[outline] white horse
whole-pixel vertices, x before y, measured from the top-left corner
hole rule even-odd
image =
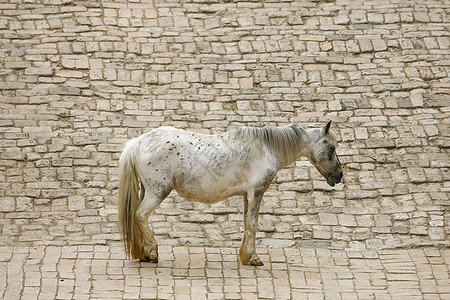
[[[263,194],[267,189],[278,171],[302,156],[306,156],[309,160],[326,179],[328,184],[332,186],[341,181],[343,175],[336,151],[336,136],[330,129],[331,120],[324,127],[311,125],[291,125],[283,127],[265,128],[242,127],[219,135],[204,135],[168,127],[160,127],[127,142],[119,161],[119,223],[126,253],[142,261],[158,262],[158,246],[148,223],[148,217],[168,195],[174,188],[183,198],[208,204],[216,203],[234,195],[244,195],[244,223],[245,229],[240,250],[241,263],[259,266],[263,264],[255,251],[255,236],[257,229],[259,210]],[[139,182],[141,187],[139,196]]]

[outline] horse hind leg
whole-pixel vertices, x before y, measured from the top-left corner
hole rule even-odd
[[[158,262],[158,245],[153,233],[150,228],[148,223],[148,219],[150,215],[160,204],[167,196],[170,191],[161,195],[157,196],[157,194],[151,192],[149,188],[141,185],[141,192],[140,199],[141,197],[141,202],[136,212],[136,220],[138,224],[138,227],[142,234],[142,240],[140,246],[141,250],[139,260],[147,262]]]

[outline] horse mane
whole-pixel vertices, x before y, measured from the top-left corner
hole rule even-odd
[[[266,145],[270,149],[277,153],[282,164],[288,164],[294,161],[298,157],[300,148],[303,141],[301,135],[301,130],[295,125],[288,125],[290,126],[278,127],[267,127],[263,128],[249,127],[240,127],[236,129],[237,137],[245,141],[250,141],[256,146]]]

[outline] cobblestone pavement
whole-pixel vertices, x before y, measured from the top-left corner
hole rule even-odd
[[[273,248],[262,247],[257,250],[266,263],[263,267],[242,266],[237,259],[236,248],[189,247],[183,246],[164,246],[160,248],[160,262],[156,264],[125,260],[121,246],[53,246],[23,247],[1,247],[0,268],[0,293],[6,299],[52,299],[450,299],[450,249],[438,250],[434,248],[411,249],[407,250],[351,251],[321,249]]]
[[[449,173],[450,157],[449,0],[338,0],[334,1],[304,0],[230,1],[208,0],[134,0],[106,1],[49,0],[43,1],[16,0],[0,2],[0,294],[6,299],[27,298],[74,298],[151,297],[167,298],[206,293],[208,298],[256,298],[284,298],[313,299],[340,295],[344,298],[449,299],[448,256],[450,226]],[[204,133],[218,133],[238,125],[271,126],[333,120],[333,128],[340,140],[338,151],[344,168],[344,182],[331,189],[310,163],[302,159],[279,173],[262,201],[257,245],[267,265],[258,269],[238,265],[235,254],[242,237],[242,201],[238,197],[210,206],[184,201],[173,192],[149,219],[163,253],[158,266],[124,260],[117,229],[117,159],[125,141],[163,124]]]

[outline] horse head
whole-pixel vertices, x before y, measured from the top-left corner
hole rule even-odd
[[[306,156],[309,160],[326,180],[329,185],[333,186],[341,181],[343,174],[338,156],[336,152],[337,140],[336,135],[330,130],[331,120],[322,128],[313,130],[309,135],[309,142],[305,152]]]

